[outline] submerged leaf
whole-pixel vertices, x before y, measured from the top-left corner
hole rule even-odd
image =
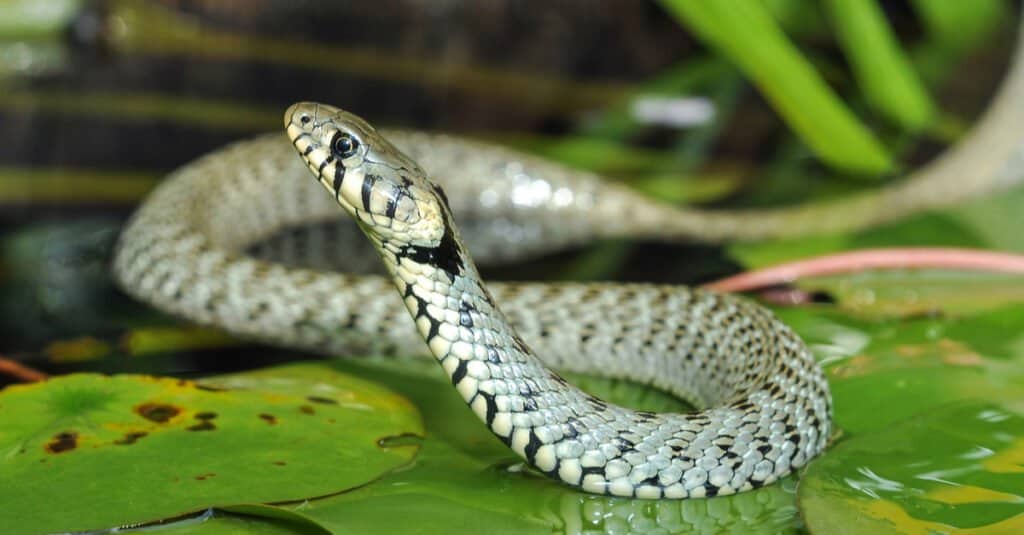
[[[5,522],[28,533],[99,529],[173,517],[212,506],[294,500],[328,494],[358,486],[410,461],[418,449],[415,443],[392,446],[381,442],[388,437],[423,434],[417,410],[402,398],[376,385],[320,369],[315,377],[305,369],[292,367],[265,373],[275,380],[228,378],[214,384],[145,376],[70,375],[35,384],[10,387],[0,393],[0,501],[5,507]],[[60,504],[41,515],[40,504]]]

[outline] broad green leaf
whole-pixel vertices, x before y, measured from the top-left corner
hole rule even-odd
[[[1024,305],[1018,304],[966,318],[927,316],[894,320],[873,320],[853,318],[837,310],[785,309],[778,311],[782,320],[792,326],[806,341],[814,353],[823,357],[833,397],[835,425],[849,434],[882,431],[895,422],[928,410],[936,410],[952,402],[972,399],[993,401],[1018,400],[1009,405],[1024,412]]]
[[[816,533],[950,533],[1021,533],[1024,529],[1024,417],[997,404],[963,403],[920,414],[894,426],[848,439],[835,447],[825,456],[811,464],[800,483],[798,493],[802,513],[810,530]]]
[[[876,0],[829,0],[826,4],[830,11],[833,24],[837,29],[840,43],[853,68],[855,76],[868,103],[890,118],[908,129],[918,131],[926,128],[935,115],[934,104],[900,46]]]
[[[12,386],[0,393],[0,421],[0,502],[6,507],[5,521],[29,533],[88,530],[169,518],[216,505],[286,501],[323,495],[358,486],[408,462],[418,450],[415,439],[389,445],[390,437],[422,435],[418,413],[406,400],[376,385],[321,369],[316,374],[301,366],[202,383],[146,376],[70,375],[31,385]],[[61,504],[40,515],[39,504]]]
[[[908,316],[937,313],[970,314],[1015,303],[1024,302],[1024,275],[992,273],[977,273],[936,270],[899,270],[867,272],[858,274],[814,277],[796,282],[796,286],[814,292],[824,291],[844,309],[858,315]]]
[[[803,140],[827,163],[844,170],[876,176],[892,169],[892,160],[883,146],[840,100],[787,38],[759,0],[736,0],[729,2],[691,2],[684,0],[662,0],[661,4],[673,15],[699,36],[739,66]]]
[[[337,533],[361,533],[372,531],[395,533],[440,533],[485,531],[489,533],[610,532],[628,529],[638,533],[677,532],[698,529],[714,532],[740,529],[755,533],[782,533],[794,531],[798,526],[791,479],[755,492],[708,500],[658,501],[621,499],[589,495],[568,488],[528,469],[475,418],[434,362],[377,360],[366,362],[343,362],[330,365],[391,387],[421,407],[426,426],[426,438],[412,468],[390,474],[365,487],[330,497],[285,507]],[[573,380],[592,391],[620,403],[656,410],[685,410],[685,405],[667,395],[651,395],[650,389],[626,382],[573,376]]]

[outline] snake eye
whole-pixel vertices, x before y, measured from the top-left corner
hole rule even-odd
[[[341,132],[336,133],[331,142],[332,151],[333,151],[337,159],[345,159],[350,157],[355,154],[359,147],[359,143],[354,137],[349,134]]]

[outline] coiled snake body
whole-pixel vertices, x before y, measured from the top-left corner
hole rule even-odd
[[[1024,58],[1020,45],[1003,88],[970,136],[936,161],[902,181],[870,193],[788,209],[713,213],[668,207],[599,181],[596,177],[496,147],[444,136],[398,131],[379,134],[359,118],[327,106],[300,104],[288,110],[285,121],[292,147],[279,134],[237,143],[181,168],[152,193],[123,232],[113,264],[114,277],[127,292],[166,311],[269,343],[329,353],[435,355],[466,402],[500,440],[542,472],[586,491],[620,496],[682,498],[729,494],[770,483],[809,461],[823,449],[830,427],[830,397],[822,372],[797,336],[764,309],[739,298],[677,287],[598,284],[490,284],[484,288],[452,222],[449,207],[457,215],[476,259],[485,262],[522,257],[601,237],[747,239],[852,230],[1019,184],[1024,153],[1018,126],[1024,119]],[[625,378],[658,386],[703,408],[693,414],[652,414],[612,406],[567,384],[546,367]],[[338,224],[338,204],[350,213],[381,255],[391,278],[356,273],[366,267],[351,225]],[[418,163],[446,188],[448,199],[427,180]],[[310,170],[331,195],[326,195],[307,178]]]
[[[131,293],[166,310],[273,343],[330,352],[424,353],[423,340],[469,406],[499,439],[541,472],[589,492],[645,498],[688,498],[729,494],[766,485],[808,462],[824,448],[830,425],[830,397],[822,371],[799,338],[766,310],[741,298],[676,287],[599,284],[492,284],[485,288],[452,220],[447,199],[419,167],[462,169],[451,203],[466,208],[470,196],[489,201],[504,226],[481,227],[492,243],[517,221],[525,230],[514,239],[539,247],[585,239],[595,232],[613,233],[631,225],[656,225],[668,209],[621,189],[601,187],[588,177],[492,147],[398,132],[387,136],[411,149],[409,157],[358,117],[329,106],[303,103],[288,109],[285,125],[298,159],[283,139],[270,137],[235,145],[186,166],[153,193],[123,233],[113,266],[118,281]],[[353,217],[383,259],[391,278],[288,267],[248,255],[254,244],[294,226],[333,219],[339,212],[334,201]],[[702,408],[690,414],[662,414],[631,410],[606,403],[573,387],[547,367],[633,379],[669,390]],[[350,243],[315,232],[283,241],[294,263],[317,264],[332,247],[340,258],[351,256]],[[536,213],[551,213],[564,230],[552,240],[531,238],[530,223],[540,224]],[[508,236],[484,254],[489,258],[512,256]],[[511,179],[497,184],[479,176],[496,168]],[[305,177],[304,163],[331,195],[325,195]]]

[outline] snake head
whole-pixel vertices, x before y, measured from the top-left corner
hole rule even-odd
[[[285,113],[284,124],[293,145],[314,175],[344,209],[353,215],[365,232],[378,243],[420,246],[432,246],[443,238],[445,215],[444,197],[439,188],[428,180],[417,164],[399,150],[364,120],[343,110],[324,104],[301,102],[291,106]]]

